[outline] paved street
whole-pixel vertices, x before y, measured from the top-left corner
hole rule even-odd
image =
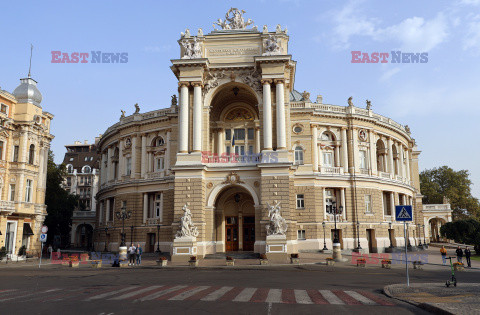
[[[160,269],[147,267],[122,269],[116,268],[93,269],[86,267],[75,269],[57,265],[46,266],[41,269],[30,267],[17,267],[1,268],[0,302],[3,312],[19,314],[46,314],[55,311],[68,312],[72,314],[145,314],[162,311],[192,314],[205,313],[264,314],[353,312],[364,314],[378,314],[382,313],[397,314],[421,313],[424,312],[408,304],[391,299],[383,295],[381,290],[386,284],[401,283],[405,281],[403,270],[361,269],[352,266],[332,267],[315,265],[297,266],[273,266],[262,269],[201,269],[179,268]],[[441,271],[413,270],[411,274],[411,282],[443,282],[448,277],[448,273]],[[480,272],[470,271],[458,274],[459,282],[480,282]]]

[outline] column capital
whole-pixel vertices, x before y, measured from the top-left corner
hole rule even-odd
[[[285,83],[285,79],[281,78],[283,79],[275,79],[273,80],[275,84],[284,84]]]
[[[194,87],[202,87],[203,89],[203,83],[199,81],[194,81],[196,82],[191,82],[191,85]]]
[[[184,87],[182,86],[188,87],[190,86],[190,82],[186,81],[180,81],[182,82],[178,82],[178,84],[179,88]]]
[[[261,79],[262,86],[263,85],[270,84],[268,85],[272,84],[272,79]]]

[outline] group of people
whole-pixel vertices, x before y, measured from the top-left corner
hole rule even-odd
[[[129,266],[141,265],[141,258],[143,251],[139,243],[135,248],[135,245],[132,243],[128,250],[129,260]]]
[[[467,245],[463,251],[459,245],[456,250],[457,262],[463,264],[463,256],[465,256],[468,267],[471,267],[471,252]],[[442,258],[443,265],[446,265],[446,259],[447,251],[446,249],[443,245],[440,251]]]

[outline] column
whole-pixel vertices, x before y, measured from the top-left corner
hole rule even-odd
[[[404,157],[403,144],[401,143],[399,143],[399,174],[402,178],[403,181],[405,177],[404,170]]]
[[[392,144],[392,140],[389,136],[387,139],[387,146],[388,158],[387,156],[388,162],[388,171],[393,177],[394,173],[394,166],[393,155]]]
[[[179,134],[179,140],[178,138],[179,147],[178,149],[179,153],[188,153],[188,138],[189,128],[188,130],[189,122],[189,112],[188,103],[189,99],[188,92],[188,82],[179,82],[180,90],[180,97],[179,118],[178,122]]]
[[[28,148],[27,149],[28,141],[28,133],[25,129],[21,132],[20,136],[20,140],[21,146],[20,145],[21,151],[21,152],[19,160],[20,162],[25,163],[27,162]]]
[[[117,172],[118,180],[122,180],[122,176],[125,174],[124,165],[123,148],[124,144],[124,140],[122,139],[120,139],[118,145],[119,150],[118,163],[118,170]]]
[[[275,80],[276,88],[276,124],[277,136],[277,149],[281,149],[286,150],[286,128],[285,113],[284,90],[284,79],[281,80]]]
[[[217,153],[219,156],[223,153],[222,146],[223,129],[219,128],[217,132]]]
[[[335,167],[339,167],[340,166],[340,162],[339,158],[340,160],[339,154],[340,156],[340,149],[338,145],[335,145],[334,152],[335,150],[334,157],[334,165]]]
[[[318,173],[319,167],[318,140],[318,129],[316,125],[313,125],[312,128],[312,144],[313,164],[313,171]]]
[[[407,183],[410,184],[410,153],[407,147],[406,156],[406,173]]]
[[[395,194],[396,193],[392,192],[390,194],[390,202],[391,212],[392,220],[394,220],[395,216]]]
[[[99,211],[98,218],[99,224],[100,226],[103,222],[103,213],[104,213],[103,209],[104,205],[104,201],[102,201],[104,200],[100,201],[99,206]]]
[[[112,147],[108,147],[107,154],[107,182],[113,179],[113,173],[112,160],[111,162],[112,156]]]
[[[359,157],[358,159],[359,154],[358,143],[358,137],[357,130],[356,128],[352,128],[352,135],[353,153],[353,167],[355,168],[355,172],[357,172],[359,169],[359,164],[358,166]]]
[[[195,82],[193,84],[194,88],[193,111],[193,152],[201,152],[202,130],[202,100],[201,83]]]
[[[370,150],[370,158],[371,174],[373,175],[377,174],[377,169],[376,150],[376,143],[375,134],[372,130],[369,132]]]
[[[171,143],[170,145],[171,131],[172,130],[167,130],[166,136],[167,140],[166,138],[167,144],[166,142],[167,149],[165,153],[165,170],[166,174],[169,173],[170,165]]]
[[[103,184],[105,183],[106,173],[105,161],[106,161],[105,153],[102,152],[101,158],[100,173],[100,180],[101,184]]]
[[[262,80],[263,88],[263,120],[264,142],[264,150],[272,150],[272,121],[271,98],[271,85],[270,87],[271,80]]]
[[[137,135],[133,135],[131,138],[131,177],[132,179],[136,177],[137,169],[136,165],[137,157],[136,151],[137,143]]]
[[[148,215],[148,193],[144,193],[143,196],[143,223],[146,224]]]
[[[141,139],[141,178],[146,178],[147,168],[146,170],[147,162],[147,154],[146,150],[147,142],[147,138],[146,134],[142,134]]]
[[[345,196],[345,188],[341,188],[340,193],[341,191],[341,204],[343,207],[343,213],[342,215],[344,220],[346,220],[346,213]]]
[[[105,222],[108,222],[109,221],[110,213],[110,208],[111,210],[110,204],[110,200],[108,197],[106,204],[105,218]]]
[[[44,155],[43,161],[44,165],[43,172],[44,173],[43,178],[43,183],[42,187],[45,188],[46,188],[47,175],[48,165],[48,155],[50,146],[46,146],[43,153]]]
[[[342,164],[345,173],[348,173],[348,162],[347,135],[346,128],[342,128],[341,131],[341,136],[342,158]]]
[[[42,148],[40,148],[39,153],[39,172],[38,176],[39,180],[37,184],[37,189],[39,189],[44,188],[43,184],[44,172],[45,170],[43,160],[44,162],[44,149]],[[7,187],[8,189],[8,185],[6,185]]]
[[[260,137],[260,127],[255,127],[255,139],[256,153],[260,153],[261,152]]]

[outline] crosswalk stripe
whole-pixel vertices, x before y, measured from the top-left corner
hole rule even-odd
[[[269,291],[266,299],[265,302],[270,303],[281,303],[282,301],[282,290],[278,289],[270,289]]]
[[[387,301],[372,293],[364,291],[356,291],[360,294],[372,300],[378,304],[380,305],[389,306],[393,306],[396,304]]]
[[[200,300],[205,301],[214,301],[225,295],[228,292],[234,288],[232,287],[225,286],[209,294]]]
[[[319,290],[319,291],[329,304],[340,305],[344,305],[345,303],[339,298],[329,290]]]
[[[343,291],[347,294],[366,305],[375,305],[376,303],[370,299],[354,291]]]
[[[306,290],[299,290],[295,289],[294,292],[296,303],[301,304],[313,304],[313,303],[308,294]]]
[[[177,285],[179,286],[167,287],[166,287],[158,292],[148,295],[139,299],[141,301],[152,300],[162,296],[178,290],[184,288],[188,286],[182,285]]]
[[[294,304],[296,303],[294,291],[293,289],[283,289],[282,292],[282,302],[286,304]]]
[[[250,300],[250,302],[254,302],[258,303],[265,302],[269,292],[269,289],[265,288],[259,288],[255,293]]]
[[[93,300],[100,299],[115,295],[116,294],[121,293],[135,289],[139,287],[140,286],[131,286],[126,288],[125,288],[108,292],[102,294],[96,295],[92,297],[85,299],[85,301],[89,301]]]
[[[209,286],[200,286],[182,293],[171,298],[168,300],[183,300],[187,298],[196,294],[197,293],[209,288]]]
[[[167,294],[161,296],[156,299],[157,300],[168,300],[173,297],[187,291],[189,291],[197,287],[195,286],[185,286],[184,288],[177,290]]]
[[[142,289],[131,292],[118,296],[108,299],[111,300],[120,300],[130,298],[134,296],[139,295],[146,292],[151,291],[158,288],[163,287],[162,285],[154,285],[156,286],[152,286]]]
[[[56,291],[61,290],[59,289],[50,289],[40,292],[36,292],[23,295],[19,295],[13,296],[8,298],[0,299],[0,302],[8,301],[12,300],[17,299],[34,296],[38,296],[39,295]]]
[[[358,301],[354,298],[347,294],[343,291],[339,290],[333,290],[331,291],[347,304],[350,305],[362,305],[362,303]]]
[[[313,303],[318,304],[323,304],[321,305],[329,304],[328,302],[318,290],[309,289],[311,290],[307,290],[307,292]]]
[[[248,302],[252,297],[256,291],[258,289],[254,288],[246,288],[236,296],[232,301],[237,302]]]
[[[6,289],[4,290],[0,290],[0,295],[10,293],[14,291],[16,291],[16,289]]]

